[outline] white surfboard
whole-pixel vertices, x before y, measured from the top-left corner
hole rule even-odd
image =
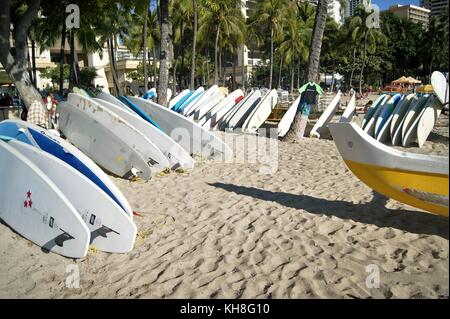
[[[214,93],[218,91],[218,85],[214,85],[207,90],[205,92],[199,99],[195,101],[184,110],[182,114],[188,117],[197,110],[197,108],[212,97]]]
[[[55,156],[59,156],[59,158],[78,170],[96,184],[118,204],[130,218],[133,218],[133,211],[130,205],[122,193],[107,175],[87,156],[74,146],[65,140],[36,125],[24,121],[16,120],[7,120],[0,123],[0,125],[13,124],[17,126],[20,130],[24,131],[29,140],[35,146]],[[41,134],[51,142],[40,143],[41,141],[34,138],[28,129],[31,129],[39,134]],[[61,149],[57,150],[58,145]]]
[[[443,105],[448,105],[449,101],[449,86],[447,80],[444,75],[440,72],[438,71],[434,71],[431,77],[431,84],[436,95]]]
[[[217,90],[213,95],[213,96],[198,107],[196,111],[189,116],[190,119],[195,120],[197,121],[202,119],[211,109],[217,105],[223,100],[226,98],[224,94],[219,90]]]
[[[35,165],[45,173],[65,195],[79,213],[86,224],[90,232],[90,244],[102,251],[114,253],[125,253],[132,250],[135,240],[137,230],[131,218],[125,214],[121,208],[115,202],[90,180],[72,167],[55,157],[35,147],[16,140],[11,140],[8,144],[13,147],[34,163]]]
[[[267,119],[270,115],[273,109],[276,105],[278,100],[277,90],[273,89],[265,96],[244,123],[242,129],[250,133],[255,133],[259,128]]]
[[[301,98],[301,96],[299,96],[291,105],[283,116],[279,123],[277,128],[278,130],[278,137],[283,137],[289,130],[294,120]]]
[[[320,133],[322,129],[327,127],[327,125],[331,120],[336,112],[338,108],[341,97],[341,91],[338,91],[336,95],[328,106],[322,114],[312,129],[310,133],[310,137],[315,137],[320,138]],[[295,112],[293,117],[292,118],[292,122],[295,116]],[[285,135],[288,132],[286,131]]]
[[[378,118],[375,130],[377,130],[378,126],[378,132],[376,132],[376,140],[383,143],[387,140],[393,138],[390,134],[390,130],[394,112],[396,108],[399,104],[403,102],[404,97],[399,95],[398,100],[395,105],[395,97],[389,102],[386,105],[383,111]]]
[[[146,137],[127,121],[120,120],[118,116],[98,103],[92,100],[76,94],[69,94],[68,99],[68,103],[77,107],[96,121],[105,125],[114,133],[111,137],[118,136],[136,151],[147,163],[151,170],[157,173],[162,171],[171,166],[170,165],[167,159],[161,151],[151,140]]]
[[[181,110],[175,110],[179,113],[183,115],[186,109],[186,108],[190,108],[193,104],[194,103],[203,96],[205,91],[203,87],[199,87],[190,95],[180,107]]]
[[[190,91],[189,89],[185,89],[177,95],[172,99],[170,100],[169,105],[169,109],[173,109],[171,108],[175,105],[188,94],[190,93]]]
[[[429,110],[433,113],[435,109],[432,105],[435,99],[437,99],[434,95],[430,96],[426,102],[426,104],[416,110],[417,116],[415,116],[413,121],[403,137],[402,143],[403,147],[406,147],[412,144],[417,138],[418,128],[419,122],[424,113],[427,108],[432,108]],[[429,129],[428,125],[434,125],[434,123],[427,123],[427,128],[424,129]],[[430,133],[432,129],[432,127],[431,126]]]
[[[423,109],[418,121],[417,130],[417,141],[420,148],[423,146],[434,127],[442,111],[443,106],[439,98],[435,98],[432,103]]]
[[[129,109],[128,107],[117,98],[110,94],[106,92],[102,91],[103,92],[99,92],[96,96],[96,98],[101,99],[115,105],[127,110]]]
[[[194,161],[190,155],[185,150],[166,134],[148,122],[144,120],[130,111],[127,111],[117,106],[103,100],[94,98],[94,100],[132,125],[145,136],[149,139],[160,149],[167,159],[171,168],[175,169],[180,167],[188,169],[192,169],[194,166]]]
[[[149,179],[156,173],[139,153],[135,151],[128,138],[124,140],[109,127],[109,123],[105,125],[99,122],[73,105],[66,102],[60,102],[57,109],[59,116],[60,128],[63,133],[68,139],[72,143],[91,158],[99,165],[108,171],[122,178],[129,178],[135,175],[145,180]],[[119,122],[126,123],[115,115],[117,124]]]
[[[390,135],[392,139],[391,140],[394,138],[394,135],[401,122],[409,108],[409,107],[415,96],[415,94],[410,94],[407,96],[402,100],[398,103],[393,112],[390,127]]]
[[[339,121],[341,123],[350,123],[356,111],[356,94],[354,93],[351,99],[344,112]]]
[[[406,114],[404,117],[405,118],[404,122],[402,126],[402,135],[401,133],[402,139],[400,143],[401,144],[403,144],[403,141],[408,141],[406,138],[407,133],[422,110],[428,103],[432,96],[426,95],[422,97],[421,97],[418,102],[413,105],[411,105]]]
[[[243,104],[241,108],[235,113],[229,121],[227,125],[224,129],[228,129],[233,130],[236,128],[240,128],[253,111],[259,104],[262,98],[261,91],[257,90],[252,92]]]
[[[420,98],[414,95],[414,96],[409,103],[409,105],[402,117],[401,116],[400,122],[392,135],[391,141],[393,146],[400,145],[402,144],[402,138],[403,126],[406,119],[406,116],[410,110],[414,108],[416,103],[419,103],[420,99]]]
[[[32,162],[6,142],[0,140],[0,189],[0,218],[5,222],[15,231],[44,249],[71,258],[82,258],[86,256],[90,239],[90,232],[73,205],[49,177]]]
[[[142,99],[134,97],[130,97],[130,99],[150,116],[155,119],[164,131],[190,154],[194,154],[212,158],[217,157],[227,160],[231,158],[233,155],[232,149],[220,139],[194,122],[177,113],[170,110],[150,101],[146,101]]]
[[[173,92],[172,91],[169,87],[167,90],[167,100],[170,101],[172,97]]]
[[[376,122],[379,116],[383,110],[385,106],[389,101],[390,100],[390,96],[388,95],[386,99],[384,99],[376,109],[372,116],[371,117],[368,121],[364,128],[364,132],[368,134],[369,136],[374,137],[375,135],[375,130]]]
[[[363,119],[361,127],[364,130],[366,126],[370,120],[374,115],[379,107],[383,105],[390,97],[386,94],[383,94],[379,96],[375,101],[369,108]]]
[[[243,98],[236,104],[232,107],[232,109],[223,116],[216,125],[215,128],[216,129],[224,130],[225,128],[228,124],[230,120],[246,102],[250,94],[254,93],[250,91],[249,95],[248,95]]]
[[[217,115],[220,111],[224,109],[229,111],[236,103],[236,99],[241,98],[245,95],[244,94],[242,90],[238,89],[231,93],[223,100],[212,108],[203,118],[200,118],[198,124],[203,126],[207,129],[208,129],[216,124],[217,120],[218,119],[214,120],[213,117],[217,116]]]
[[[218,127],[218,126],[221,122],[222,119],[227,115],[234,110],[235,106],[239,104],[239,102],[243,99],[243,95],[241,95],[231,102],[229,106],[224,106],[213,115],[209,118],[209,120],[202,126],[208,129],[212,129]]]

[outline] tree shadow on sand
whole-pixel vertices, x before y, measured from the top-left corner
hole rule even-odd
[[[379,227],[390,227],[412,233],[435,235],[448,239],[449,237],[449,225],[448,218],[440,216],[415,211],[400,209],[390,209],[385,207],[388,198],[374,192],[374,196],[371,202],[360,204],[337,200],[328,200],[300,194],[292,194],[281,192],[273,192],[252,187],[248,187],[222,183],[208,183],[208,185],[241,195],[248,196],[262,200],[276,202],[284,206],[296,209],[302,209],[313,214],[322,214],[328,216],[333,216],[344,219],[350,219],[357,222],[375,225]]]

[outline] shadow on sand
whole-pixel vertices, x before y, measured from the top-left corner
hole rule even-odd
[[[321,214],[329,216],[333,216],[344,219],[350,219],[357,222],[375,225],[379,227],[390,227],[412,233],[435,235],[448,239],[449,237],[449,222],[447,218],[417,211],[389,209],[385,207],[387,198],[375,192],[372,201],[364,204],[355,204],[350,202],[335,200],[328,200],[305,195],[297,195],[281,192],[274,192],[251,187],[240,186],[231,184],[217,183],[208,183],[208,185],[241,195],[248,196],[262,200],[276,202],[284,206],[296,209],[302,209],[313,214]]]

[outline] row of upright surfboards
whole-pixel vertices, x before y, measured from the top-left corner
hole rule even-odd
[[[264,123],[268,118],[277,104],[278,96],[276,90],[271,90],[263,95],[261,90],[254,90],[245,96],[243,90],[237,89],[226,96],[215,84],[206,91],[201,87],[194,91],[184,90],[171,100],[168,107],[173,111],[182,115],[195,123],[208,130],[214,129],[232,131],[239,129],[240,132],[255,133]]]

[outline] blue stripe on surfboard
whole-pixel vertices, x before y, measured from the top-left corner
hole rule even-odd
[[[18,127],[15,123],[11,123],[7,122],[8,123],[0,123],[0,135],[11,138],[16,139],[27,144],[32,145],[31,141],[28,138],[24,132],[20,131]]]
[[[123,96],[119,96],[119,100],[125,104],[142,118],[160,130],[163,131],[162,129],[150,116],[137,106],[130,100],[127,97]]]
[[[191,91],[187,94],[179,101],[172,107],[172,110],[176,112],[179,112],[180,107],[191,97],[194,92],[192,91]]]
[[[197,93],[197,94],[193,96],[187,101],[182,105],[180,107],[177,111],[179,113],[180,113],[188,106],[198,97],[202,96],[205,92],[201,92]]]
[[[42,150],[58,158],[66,163],[78,171],[85,176],[94,183],[116,202],[126,213],[125,209],[120,202],[109,189],[95,173],[91,171],[88,167],[75,156],[64,149],[62,146],[55,142],[45,135],[30,128],[28,129],[32,136],[35,141]]]
[[[6,142],[8,142],[14,139],[14,138],[8,136],[0,135],[0,140],[2,140]]]

